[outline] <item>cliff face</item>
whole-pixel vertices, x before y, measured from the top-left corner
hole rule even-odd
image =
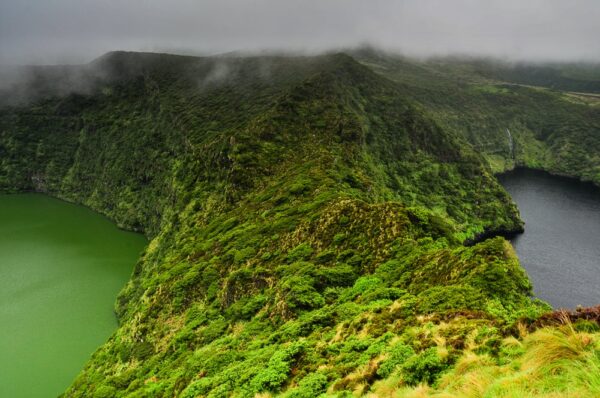
[[[411,101],[402,86],[377,74],[345,54],[310,57],[197,58],[150,54],[112,53],[77,72],[98,77],[84,91],[44,86],[43,70],[28,89],[29,97],[0,109],[0,188],[5,191],[38,190],[86,205],[115,219],[121,226],[144,231],[152,240],[115,304],[121,326],[106,344],[100,347],[64,396],[91,397],[251,396],[265,392],[307,396],[369,388],[374,382],[402,372],[406,385],[435,381],[440,373],[452,366],[469,343],[494,356],[499,353],[493,342],[512,332],[516,318],[534,318],[548,307],[530,300],[531,286],[509,243],[498,237],[466,248],[461,242],[487,229],[515,230],[521,227],[516,208],[483,159],[462,136],[442,127]],[[443,351],[437,337],[444,336]],[[483,336],[471,342],[473,333]]]

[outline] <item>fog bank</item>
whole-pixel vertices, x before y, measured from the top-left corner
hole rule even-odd
[[[418,56],[459,54],[481,55],[523,60],[600,60],[600,2],[595,0],[492,0],[488,1],[468,0],[284,0],[181,0],[163,1],[153,0],[103,1],[81,0],[0,0],[0,64],[46,64],[86,62],[110,50],[159,51],[195,54],[211,54],[230,51],[272,49],[318,51],[334,47],[347,47],[365,43]]]

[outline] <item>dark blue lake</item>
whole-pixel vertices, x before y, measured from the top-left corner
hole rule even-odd
[[[513,239],[513,244],[519,256],[521,263],[527,271],[533,283],[535,294],[556,308],[582,306],[592,306],[600,304],[600,190],[592,185],[565,178],[552,176],[544,172],[522,169],[499,176],[500,181],[518,205],[522,218],[526,223],[524,232]]]

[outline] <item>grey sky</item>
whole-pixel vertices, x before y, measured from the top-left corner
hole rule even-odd
[[[37,63],[84,62],[111,50],[131,50],[215,53],[236,50],[278,49],[315,50],[368,43],[417,55],[460,53],[490,55],[520,59],[586,60],[600,60],[600,0],[308,0],[53,0],[0,0],[0,63]]]

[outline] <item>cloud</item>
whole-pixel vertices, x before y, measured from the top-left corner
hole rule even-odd
[[[487,55],[520,59],[580,60],[600,60],[600,1],[588,0],[362,0],[124,0],[0,0],[0,64],[33,63],[84,62],[111,50],[130,50],[211,53],[241,50],[251,51],[263,49],[318,50],[369,43],[415,55],[440,55],[452,53]]]

